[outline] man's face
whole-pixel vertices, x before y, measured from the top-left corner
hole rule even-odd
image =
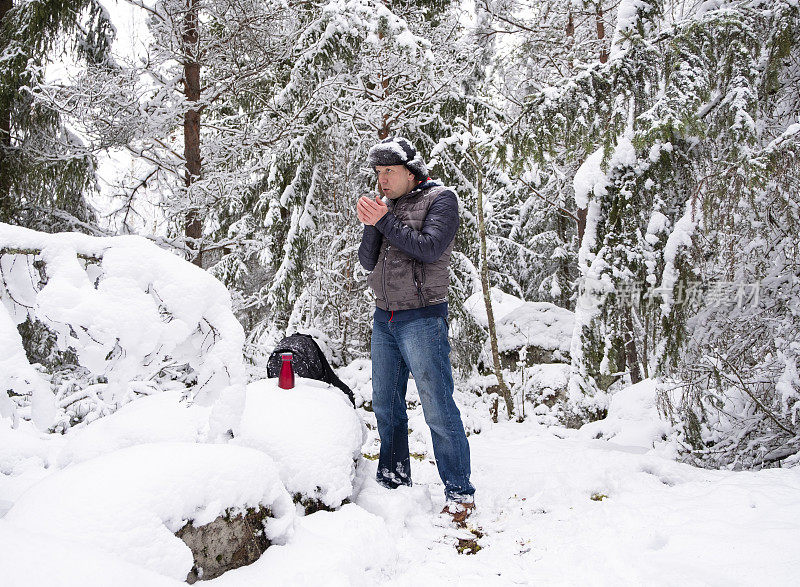
[[[413,174],[403,165],[395,165],[385,166],[377,165],[375,168],[379,188],[382,195],[391,199],[395,199],[411,191],[417,183],[416,179]]]

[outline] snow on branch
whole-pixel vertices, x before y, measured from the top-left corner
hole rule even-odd
[[[49,429],[65,419],[71,396],[96,398],[91,419],[110,413],[136,396],[180,380],[187,384],[186,398],[212,407],[209,435],[212,440],[236,425],[243,404],[245,377],[242,352],[244,332],[232,313],[230,295],[222,284],[201,269],[137,236],[95,237],[77,233],[48,234],[0,223],[0,387],[0,416],[31,417],[41,429]],[[67,393],[48,381],[43,367],[29,364],[18,327],[27,321],[54,334],[56,350],[76,357],[77,366],[95,380],[91,395],[73,388]]]

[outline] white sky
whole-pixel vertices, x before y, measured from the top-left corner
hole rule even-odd
[[[120,57],[130,59],[143,54],[146,48],[147,40],[146,14],[144,10],[134,6],[123,0],[99,0],[106,9],[110,15],[111,20],[117,31],[117,38],[114,44],[114,54]]]

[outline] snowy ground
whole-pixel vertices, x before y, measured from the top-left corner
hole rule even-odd
[[[410,393],[414,487],[389,491],[374,483],[375,461],[361,458],[353,475],[340,482],[326,473],[333,486],[352,486],[355,496],[335,512],[295,513],[293,534],[284,530],[290,513],[283,511],[281,538],[255,564],[229,572],[208,585],[575,585],[796,585],[800,564],[800,467],[752,472],[708,471],[673,462],[668,444],[651,445],[664,426],[652,420],[653,406],[647,384],[623,392],[607,421],[574,431],[529,422],[492,424],[481,403],[463,406],[468,427],[481,432],[469,435],[478,509],[468,530],[451,528],[439,514],[444,497],[411,381]],[[0,564],[4,585],[179,585],[181,552],[172,553],[162,523],[171,528],[193,508],[213,517],[223,502],[250,503],[266,496],[276,503],[275,482],[264,480],[281,472],[283,482],[305,483],[285,447],[275,465],[264,453],[273,442],[264,435],[244,444],[209,447],[204,465],[199,463],[201,445],[191,444],[203,422],[202,409],[181,411],[170,397],[150,397],[73,435],[48,439],[0,427],[0,520]],[[303,388],[294,408],[310,416],[297,426],[307,437],[335,438],[337,431],[319,422],[343,419],[344,437],[366,439],[362,450],[369,456],[376,452],[370,412],[360,411],[368,427],[366,434],[339,410],[341,397],[325,396],[315,411],[311,397],[327,391],[313,384]],[[155,461],[166,475],[145,481],[136,471]],[[481,549],[471,556],[457,552],[458,538],[475,540]],[[89,488],[78,509],[66,506],[79,482]],[[107,514],[124,510],[130,502],[137,502],[118,521],[126,536],[114,535],[114,520]],[[249,389],[260,394],[258,401],[248,401],[248,410],[265,409],[265,384]],[[340,454],[325,448],[348,471],[352,447],[343,446]],[[145,432],[135,425],[149,414],[163,415]],[[172,468],[162,451],[174,451],[182,460]],[[166,546],[155,550],[148,540],[150,530]],[[275,391],[276,406],[294,401]],[[297,458],[314,460],[307,443]],[[125,546],[140,547],[141,565]],[[181,499],[170,505],[168,495],[189,496],[191,503]],[[259,483],[248,477],[247,470],[259,471]],[[253,431],[257,429],[254,413],[246,413]],[[209,467],[217,471],[217,482],[207,476]],[[96,517],[87,503],[105,512]],[[130,487],[124,496],[118,495],[121,486]]]

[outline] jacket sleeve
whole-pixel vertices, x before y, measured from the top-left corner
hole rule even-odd
[[[361,243],[358,252],[359,260],[362,266],[369,271],[373,270],[377,263],[382,243],[383,235],[373,226],[365,225]]]
[[[415,230],[397,219],[392,212],[388,212],[377,222],[375,226],[391,244],[413,258],[424,263],[432,263],[439,259],[455,235],[459,225],[458,206],[456,195],[452,191],[448,190],[443,192],[432,201],[420,231]]]

